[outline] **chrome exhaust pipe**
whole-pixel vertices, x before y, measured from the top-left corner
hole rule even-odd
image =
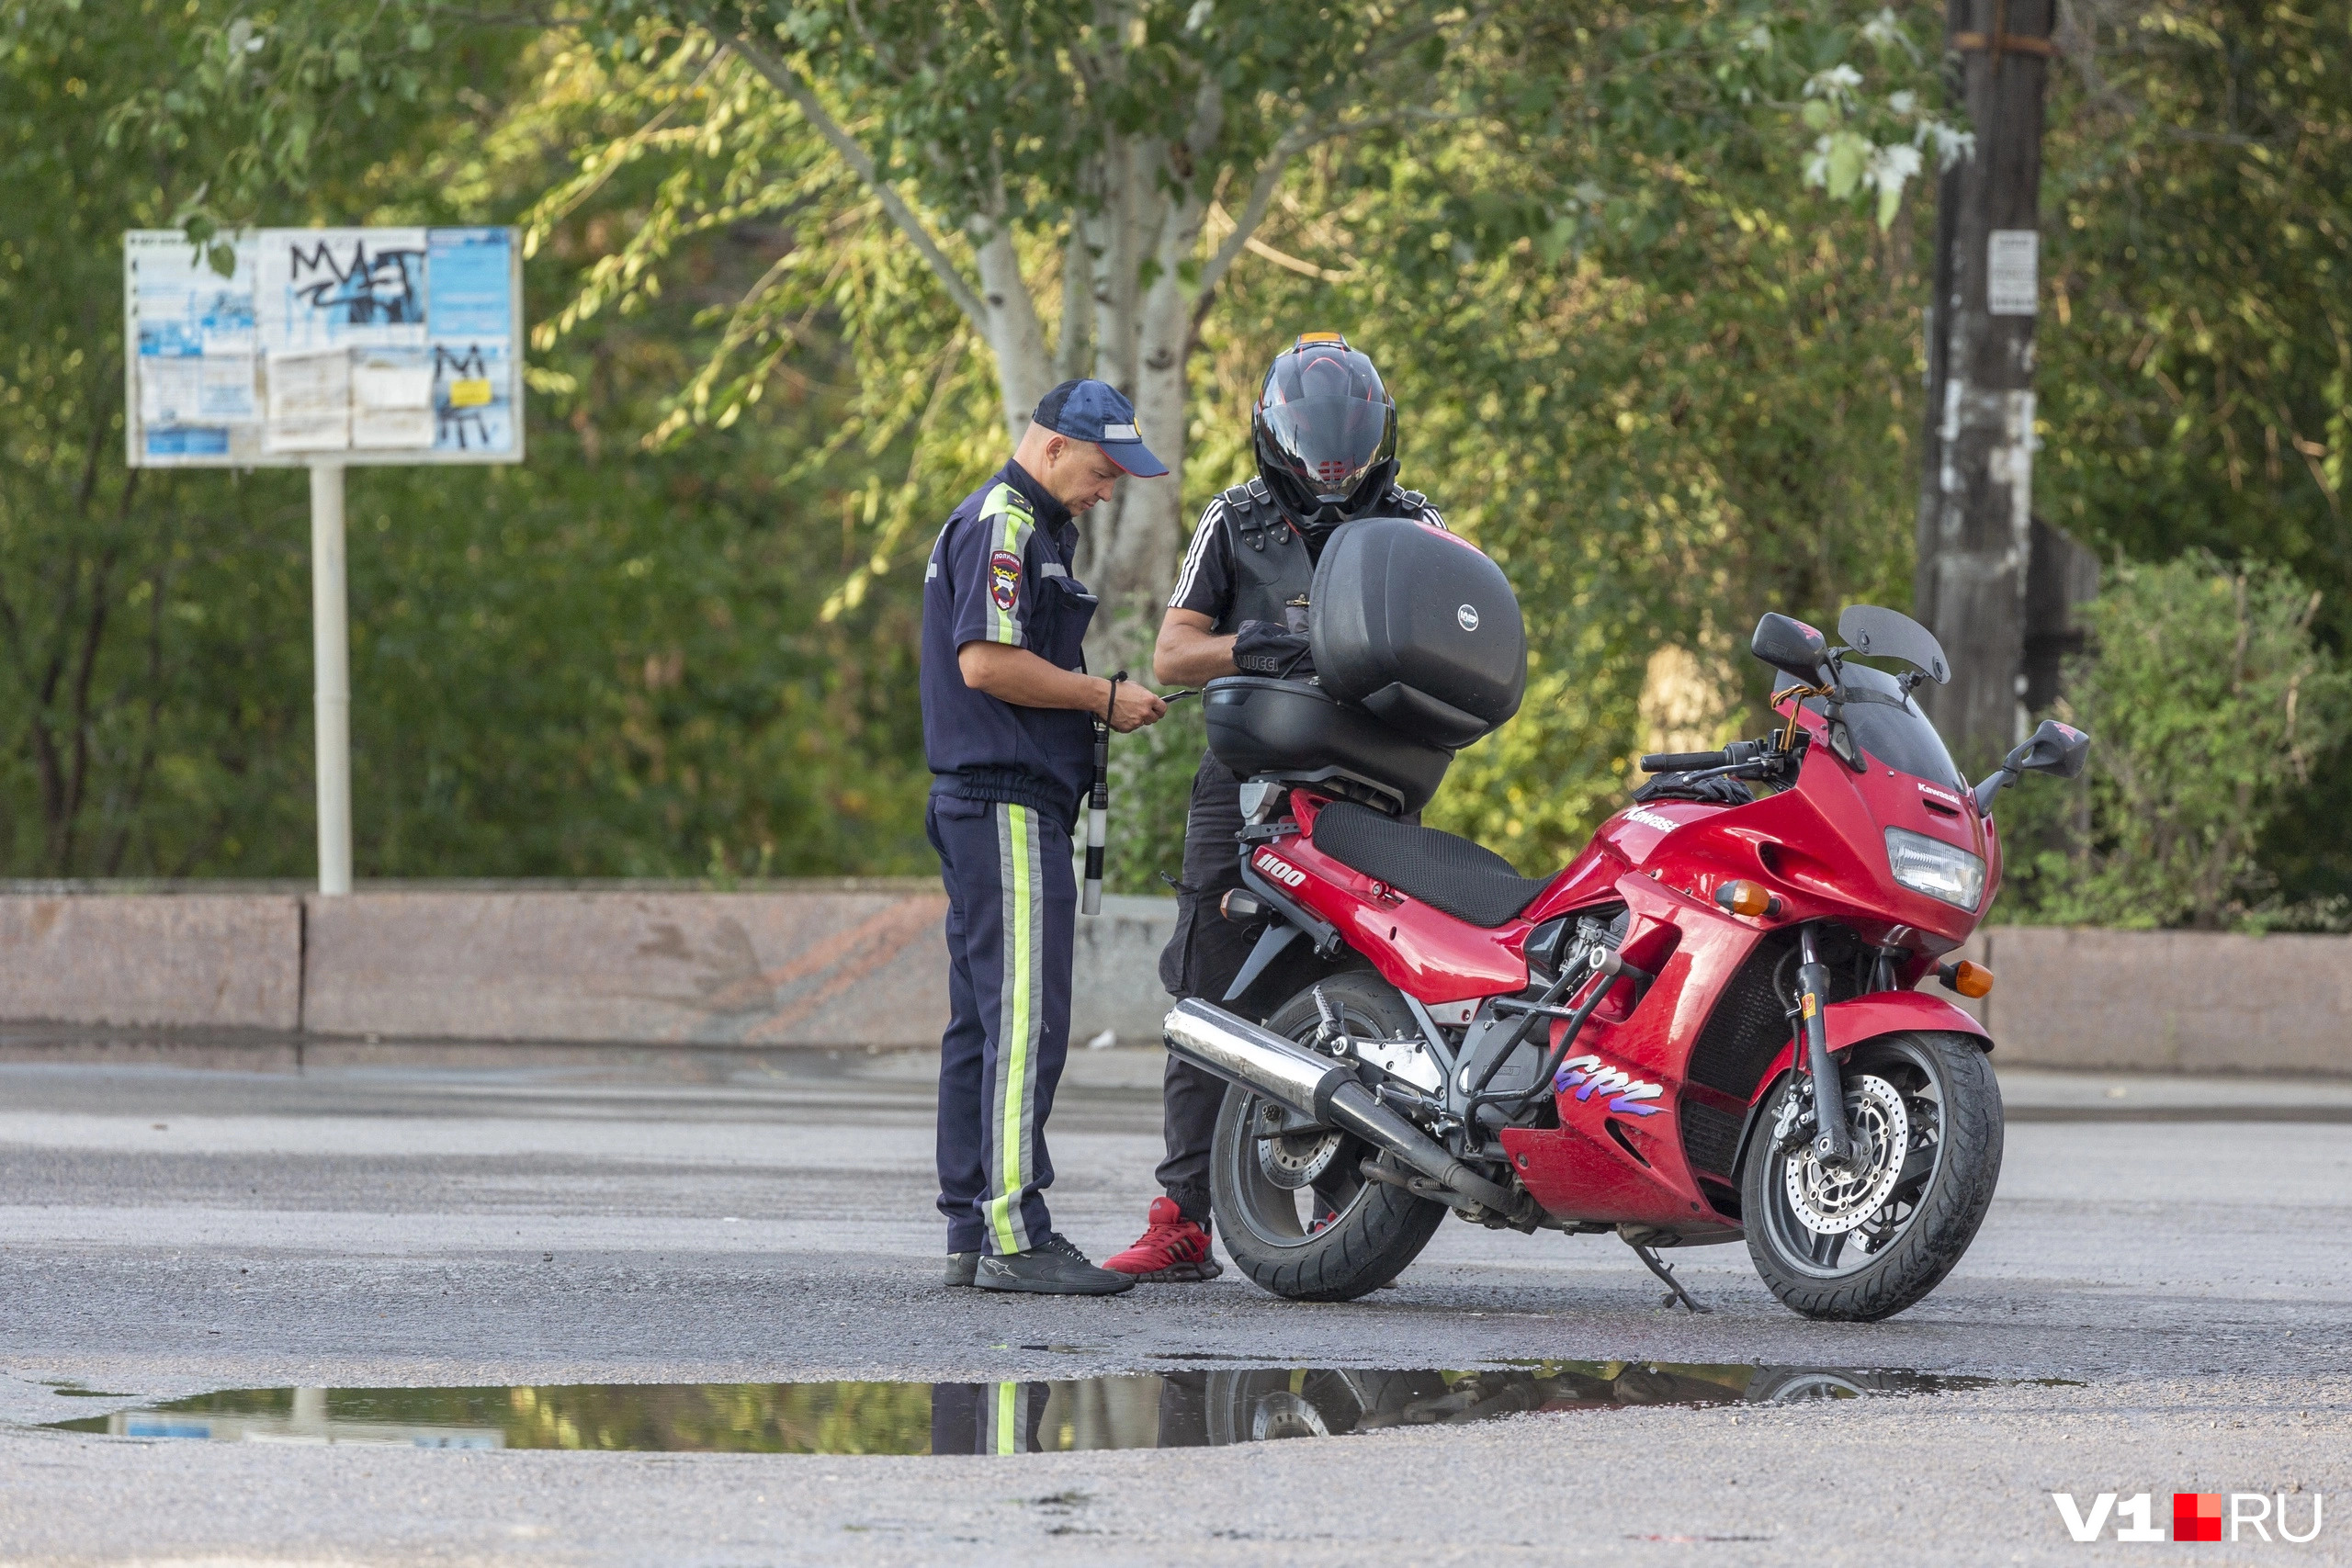
[[[1380,1100],[1345,1063],[1319,1055],[1203,999],[1188,998],[1178,1002],[1163,1021],[1163,1040],[1168,1050],[1179,1057],[1250,1092],[1273,1100],[1318,1125],[1334,1125],[1388,1153],[1439,1185],[1504,1217],[1513,1215],[1523,1204],[1512,1193],[1468,1168],[1431,1137]]]

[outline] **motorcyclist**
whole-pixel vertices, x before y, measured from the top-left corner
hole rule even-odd
[[[1160,683],[1196,686],[1216,677],[1246,672],[1304,679],[1310,674],[1306,600],[1322,548],[1336,531],[1361,517],[1408,517],[1442,528],[1445,523],[1423,495],[1396,486],[1396,408],[1370,357],[1336,333],[1312,333],[1276,355],[1264,379],[1251,419],[1259,478],[1212,499],[1199,520],[1158,636],[1152,669]],[[1237,837],[1242,826],[1238,777],[1205,752],[1194,780],[1188,811],[1175,933],[1159,960],[1160,979],[1171,996],[1220,1001],[1248,956],[1251,933],[1221,917],[1220,899],[1240,883]],[[1222,1272],[1210,1247],[1210,1152],[1225,1083],[1170,1055],[1164,1082],[1165,1158],[1155,1174],[1165,1194],[1152,1201],[1144,1236],[1103,1266],[1147,1280],[1199,1281]]]

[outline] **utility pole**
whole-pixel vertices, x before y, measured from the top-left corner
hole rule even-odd
[[[1971,122],[1974,145],[1940,175],[1932,302],[1928,321],[1928,369],[1915,605],[1951,656],[1951,682],[1919,694],[1965,767],[1981,767],[2024,735],[2028,585],[2034,539],[2031,488],[2041,150],[2054,0],[1948,0],[1947,71]]]

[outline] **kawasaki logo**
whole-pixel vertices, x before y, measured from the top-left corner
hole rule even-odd
[[[1266,852],[1261,852],[1255,863],[1261,870],[1274,879],[1292,888],[1300,886],[1306,879],[1306,873]]]

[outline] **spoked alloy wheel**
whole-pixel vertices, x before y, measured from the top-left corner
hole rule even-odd
[[[1444,1206],[1363,1177],[1361,1165],[1378,1152],[1350,1134],[1328,1127],[1282,1133],[1286,1114],[1280,1106],[1237,1087],[1228,1089],[1217,1122],[1211,1168],[1212,1205],[1227,1250],[1240,1269],[1262,1288],[1292,1299],[1334,1301],[1360,1296],[1392,1280],[1419,1254],[1445,1215]],[[1394,1039],[1411,1033],[1416,1023],[1398,993],[1375,976],[1353,972],[1321,982],[1324,998],[1356,1039]],[[1272,1032],[1304,1043],[1317,1036],[1321,1019],[1310,988],[1285,1004],[1267,1022]]]
[[[1766,1107],[1742,1171],[1742,1202],[1749,1249],[1759,1274],[1785,1305],[1806,1316],[1837,1320],[1877,1320],[1900,1312],[1928,1294],[1955,1265],[1977,1232],[1996,1184],[2002,1153],[2003,1120],[1996,1083],[1976,1040],[1951,1033],[1901,1033],[1855,1046],[1842,1068],[1847,1119],[1860,1156],[1851,1168],[1826,1167],[1807,1145],[1787,1153],[1772,1145],[1770,1134],[1797,1080],[1785,1081]]]

